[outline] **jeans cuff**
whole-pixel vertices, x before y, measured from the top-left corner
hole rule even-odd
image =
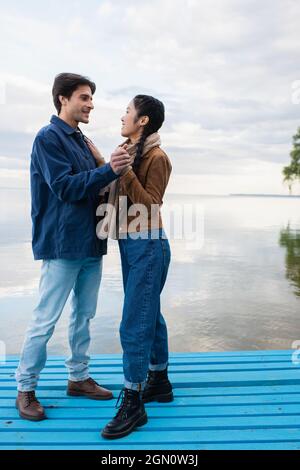
[[[168,362],[164,362],[166,363],[156,364],[155,365],[150,363],[149,366],[149,370],[154,371],[160,371],[165,370],[168,364]]]
[[[125,379],[124,382],[124,386],[129,389],[139,391],[143,391],[145,387],[146,383],[146,381],[140,382],[141,383],[136,383],[130,382]]]
[[[89,375],[85,374],[85,375],[78,377],[80,376],[69,375],[68,380],[74,382],[78,382],[86,380],[89,378]]]
[[[26,386],[18,385],[17,388],[18,392],[27,392],[34,391],[36,390],[36,386]]]

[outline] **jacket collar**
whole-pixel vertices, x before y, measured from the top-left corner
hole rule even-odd
[[[61,129],[67,134],[70,135],[78,131],[78,128],[74,128],[68,124],[63,120],[57,116],[53,114],[50,120],[51,123],[56,125]]]

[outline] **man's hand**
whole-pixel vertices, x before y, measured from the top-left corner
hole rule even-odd
[[[117,175],[124,174],[127,169],[128,169],[132,162],[132,159],[126,150],[127,146],[122,147],[118,146],[115,151],[111,154],[110,164],[112,169]]]
[[[85,136],[85,140],[96,162],[98,167],[101,166],[105,165],[105,163],[106,163],[104,158],[99,150],[91,140],[86,137]]]

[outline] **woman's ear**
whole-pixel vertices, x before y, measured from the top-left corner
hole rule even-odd
[[[149,122],[149,117],[147,116],[143,116],[140,121],[140,123],[142,126],[146,126]]]

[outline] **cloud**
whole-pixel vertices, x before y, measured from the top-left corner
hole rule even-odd
[[[47,123],[54,110],[51,100],[51,84],[56,73],[69,70],[88,75],[97,82],[96,105],[89,127],[82,127],[95,141],[107,157],[116,144],[123,140],[120,134],[120,119],[129,100],[137,93],[153,94],[163,100],[166,106],[166,121],[161,132],[165,148],[173,162],[174,175],[188,174],[211,175],[217,169],[219,175],[223,175],[226,188],[231,175],[232,187],[237,187],[236,174],[244,174],[246,169],[257,176],[256,189],[259,180],[262,193],[265,187],[260,175],[261,165],[269,165],[269,174],[274,176],[274,192],[280,189],[277,182],[281,180],[281,168],[288,163],[293,136],[299,124],[299,105],[292,104],[292,83],[299,78],[298,53],[300,46],[300,33],[298,23],[300,4],[292,0],[281,1],[235,0],[186,1],[174,0],[154,1],[118,0],[97,2],[96,0],[59,2],[55,0],[45,8],[33,0],[21,6],[14,1],[2,7],[3,27],[0,32],[0,40],[6,45],[0,80],[6,82],[6,101],[0,114],[1,154],[26,159],[30,151],[30,143],[38,129]]]

